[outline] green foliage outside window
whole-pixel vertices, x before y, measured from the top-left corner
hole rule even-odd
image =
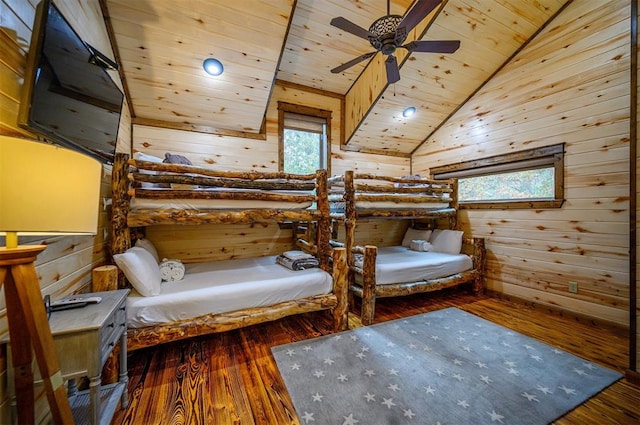
[[[552,168],[537,169],[515,172],[459,179],[459,201],[475,201],[498,200],[521,199],[554,199],[554,168]]]
[[[316,173],[314,172],[322,167],[320,160],[322,135],[317,133],[284,129],[284,171],[289,173],[304,174]]]

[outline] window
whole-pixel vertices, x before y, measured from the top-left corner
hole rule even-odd
[[[310,174],[319,169],[326,169],[330,175],[330,130],[331,112],[319,109],[279,102],[278,106],[279,114],[279,171],[300,174]]]
[[[431,168],[433,179],[441,179],[458,178],[458,200],[461,208],[560,208],[564,200],[563,188],[564,168],[564,144],[545,147],[439,167]]]

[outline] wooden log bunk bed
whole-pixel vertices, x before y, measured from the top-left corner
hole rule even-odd
[[[457,179],[438,181],[415,177],[393,177],[347,171],[344,176],[334,176],[329,179],[330,202],[339,208],[332,207],[331,215],[335,223],[344,223],[345,230],[344,245],[347,251],[349,272],[349,297],[357,296],[362,299],[361,321],[365,326],[374,323],[376,298],[393,297],[433,291],[468,283],[472,285],[474,293],[480,293],[484,287],[485,250],[483,238],[466,237],[457,230]],[[411,219],[432,229],[427,231],[412,233],[413,229],[408,229],[401,247],[378,247],[371,245],[361,246],[355,245],[357,220],[366,218]],[[412,248],[410,235],[422,235],[427,240],[432,233],[442,239],[437,245],[439,252],[417,252]],[[459,237],[459,248],[449,248],[455,241]],[[442,267],[451,261],[453,269]],[[445,230],[435,228],[439,222]],[[425,241],[413,241],[420,245]],[[333,242],[334,246],[341,244]]]
[[[114,256],[131,251],[132,235],[137,227],[161,224],[248,223],[281,222],[305,223],[307,240],[297,239],[294,249],[313,254],[319,264],[318,268],[296,271],[288,270],[268,257],[247,260],[236,270],[235,260],[212,262],[223,264],[215,275],[229,277],[231,282],[224,282],[224,288],[239,288],[244,282],[236,282],[251,273],[251,266],[260,268],[251,276],[258,281],[250,284],[268,301],[261,301],[260,305],[238,308],[230,311],[210,312],[184,317],[184,311],[172,319],[148,325],[128,322],[128,351],[199,335],[221,332],[277,319],[290,315],[330,309],[335,332],[347,329],[348,296],[346,249],[332,249],[329,244],[330,224],[326,171],[322,170],[310,175],[300,175],[280,173],[236,172],[217,171],[189,165],[169,164],[129,159],[129,155],[117,153],[113,166],[112,209],[112,252]],[[128,317],[135,301],[143,304],[167,294],[169,304],[183,296],[178,288],[175,293],[161,294],[157,297],[144,297],[133,290],[127,301]],[[295,295],[270,294],[271,285],[281,292],[281,286],[293,279],[286,289]],[[143,306],[139,316],[162,314],[161,307],[146,312]],[[119,287],[132,287],[126,279],[120,277]],[[190,263],[183,282],[188,282]],[[154,206],[167,201],[169,206]],[[227,292],[220,292],[216,297],[224,297]],[[191,283],[169,282],[187,286]],[[162,291],[170,286],[163,282]],[[190,206],[184,206],[178,201],[185,201]]]

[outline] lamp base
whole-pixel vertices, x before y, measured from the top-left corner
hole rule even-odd
[[[4,286],[12,354],[14,363],[16,396],[18,411],[18,423],[35,423],[34,412],[34,400],[33,373],[31,368],[33,347],[44,384],[48,402],[55,424],[73,423],[74,421],[61,374],[56,350],[49,326],[34,264],[38,254],[45,249],[45,245],[27,245],[10,248],[0,248],[0,283]]]

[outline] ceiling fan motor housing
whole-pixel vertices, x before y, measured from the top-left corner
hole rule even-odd
[[[386,15],[373,22],[368,31],[376,36],[368,38],[372,46],[386,55],[393,54],[406,38],[407,34],[404,28],[398,29],[398,25],[402,22],[403,17],[399,15]]]

